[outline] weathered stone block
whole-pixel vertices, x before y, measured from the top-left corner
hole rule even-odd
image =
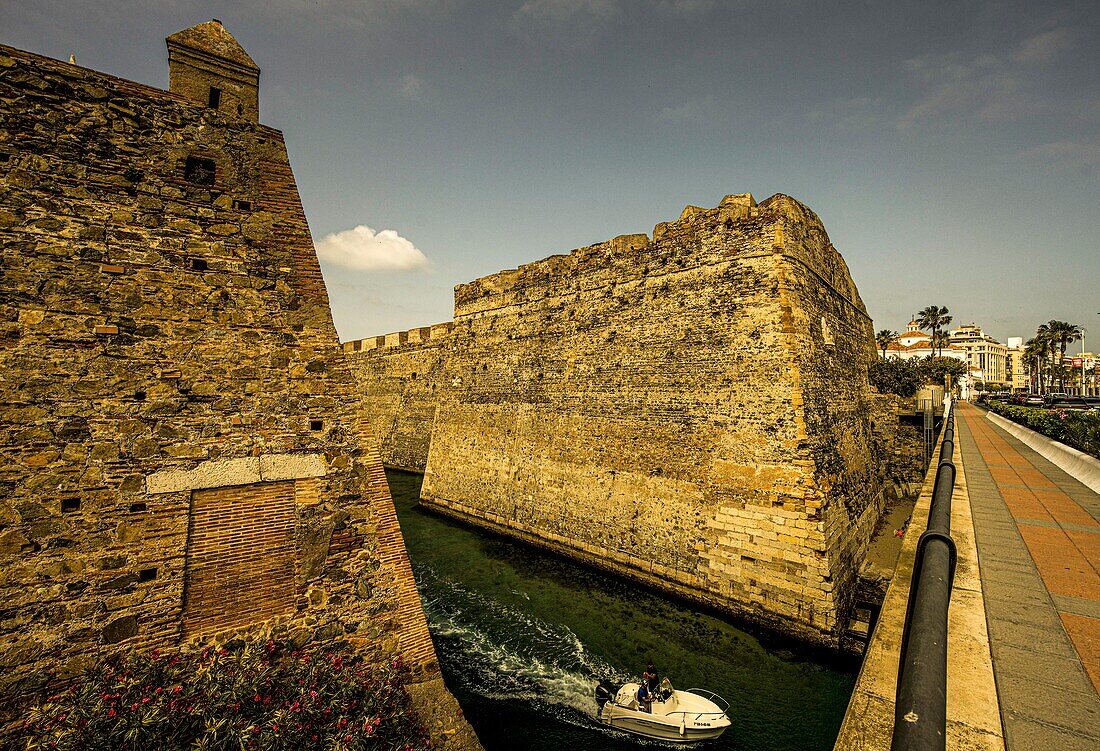
[[[104,643],[109,644],[114,644],[133,637],[138,634],[138,619],[134,616],[130,615],[115,619],[106,625],[102,631],[102,635]]]

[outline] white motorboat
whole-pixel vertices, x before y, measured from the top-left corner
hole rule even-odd
[[[637,701],[638,683],[615,684],[604,680],[596,687],[597,719],[602,723],[614,728],[665,741],[687,743],[718,738],[731,723],[725,712],[730,706],[721,696],[702,689],[674,690],[666,677],[648,710]]]

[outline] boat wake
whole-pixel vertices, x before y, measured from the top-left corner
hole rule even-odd
[[[522,610],[463,587],[453,580],[439,575],[428,565],[416,571],[423,595],[430,591],[435,595],[424,601],[429,627],[440,652],[440,658],[465,689],[492,700],[518,702],[534,707],[568,723],[590,725],[597,708],[592,690],[599,679],[612,677],[627,680],[612,665],[588,651],[577,635],[567,625],[546,622]]]

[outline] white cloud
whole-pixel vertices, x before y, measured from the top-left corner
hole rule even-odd
[[[614,0],[528,0],[512,14],[509,23],[511,30],[529,42],[562,49],[578,49],[590,45],[601,30],[604,23],[619,13],[618,3]]]
[[[1082,96],[1080,92],[1063,93],[1040,64],[1050,62],[1074,45],[1075,32],[1071,29],[1055,28],[1034,35],[1020,42],[1014,51],[1003,55],[986,54],[968,59],[961,54],[925,55],[905,61],[908,74],[919,86],[919,95],[897,122],[899,128],[904,129],[920,124],[942,124],[972,120],[990,123],[1018,122],[1039,118],[1047,120],[1054,116],[1087,120],[1095,114],[1095,101]]]
[[[318,256],[335,265],[350,269],[371,271],[382,270],[409,271],[428,267],[429,262],[425,255],[408,240],[402,237],[395,230],[384,230],[377,232],[363,224],[351,229],[327,235],[316,244]]]
[[[1022,152],[1023,157],[1047,162],[1059,166],[1086,166],[1090,167],[1100,165],[1100,139],[1086,140],[1063,140],[1039,145]]]
[[[260,2],[253,0],[245,5],[252,6],[265,13],[279,13],[297,17],[305,17],[322,22],[329,26],[359,28],[369,26],[406,13],[412,13],[436,15],[447,12],[461,4],[463,0],[264,0]]]
[[[682,16],[689,16],[698,13],[704,13],[713,9],[716,4],[716,0],[653,0],[653,4],[659,12],[660,11]]]
[[[659,122],[680,125],[703,122],[713,109],[714,100],[711,96],[706,98],[687,101],[675,106],[665,106],[656,114],[655,119]]]
[[[531,21],[559,23],[565,22],[578,17],[590,19],[605,18],[615,14],[618,10],[614,0],[528,0],[515,12],[514,17]]]
[[[1030,63],[1037,63],[1046,62],[1054,58],[1062,51],[1072,46],[1072,32],[1065,28],[1057,28],[1037,34],[1024,41],[1013,55],[1013,59],[1019,62]]]
[[[977,115],[983,119],[993,121],[1011,121],[1022,115],[1028,103],[1018,95],[1018,80],[994,56],[984,55],[969,61],[961,61],[955,56],[929,56],[906,60],[906,68],[919,81],[922,93],[919,98],[898,121],[898,127],[904,129],[923,122],[938,123]]]
[[[884,103],[881,97],[855,97],[857,98],[839,99],[821,103],[808,111],[807,117],[810,122],[821,125],[828,125],[838,130],[851,132],[878,125],[882,118]]]
[[[399,83],[399,90],[402,96],[411,101],[421,103],[426,100],[426,94],[423,81],[417,76],[409,74],[402,77]]]

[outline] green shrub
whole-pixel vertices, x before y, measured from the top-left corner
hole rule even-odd
[[[894,358],[874,361],[869,368],[869,381],[881,394],[889,393],[904,397],[913,396],[922,385],[944,386],[946,376],[951,375],[953,385],[967,372],[966,364],[954,358],[930,357],[902,360]]]
[[[966,363],[957,359],[948,357],[934,357],[930,356],[916,361],[919,373],[923,383],[928,384],[943,386],[947,376],[951,376],[951,386],[957,385],[961,377],[965,376],[969,370]]]
[[[1051,410],[1000,403],[992,400],[987,406],[996,413],[1049,437],[1071,446],[1083,452],[1100,458],[1100,411],[1074,411],[1053,409]]]
[[[869,380],[872,386],[883,394],[894,394],[904,397],[911,397],[923,383],[921,373],[913,361],[894,359],[880,359],[872,363],[869,369]]]
[[[225,648],[167,654],[131,654],[105,659],[61,691],[37,705],[24,719],[22,749],[119,749],[273,750],[310,749],[401,751],[431,747],[425,732],[413,716],[404,684],[408,671],[397,661],[381,667],[370,666],[346,644],[320,649],[293,650],[271,641],[236,644]]]

